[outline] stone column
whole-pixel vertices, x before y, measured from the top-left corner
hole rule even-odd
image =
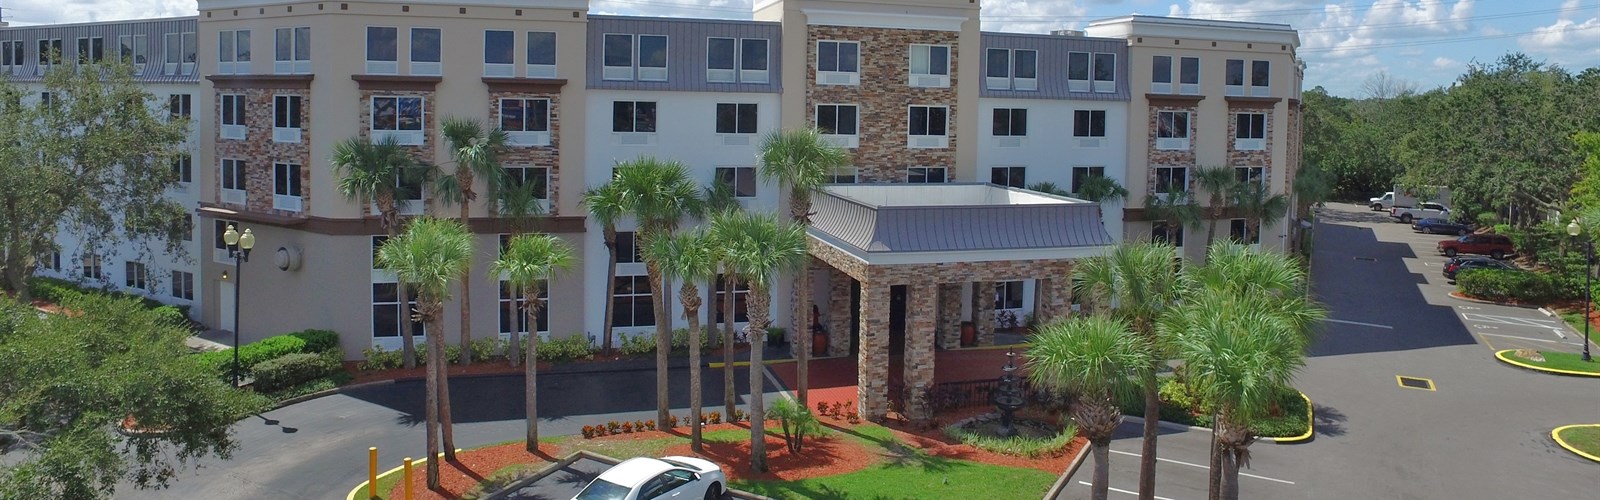
[[[888,286],[864,281],[861,292],[860,303],[862,313],[860,319],[860,342],[858,358],[858,406],[862,417],[875,422],[882,422],[888,412],[889,400],[889,374],[888,315],[890,300],[890,290]]]
[[[926,422],[933,417],[932,409],[924,396],[934,383],[935,358],[934,352],[936,315],[935,307],[940,287],[930,284],[910,286],[907,311],[907,325],[904,355],[904,379],[907,390],[906,403],[907,418],[914,422]]]
[[[978,345],[993,345],[995,338],[994,304],[995,298],[995,281],[979,281],[973,283],[972,306],[972,320],[976,329],[976,340]]]
[[[937,346],[941,349],[951,349],[959,347],[961,315],[961,288],[964,283],[942,283],[937,286],[938,303],[937,336]]]
[[[829,356],[843,356],[849,354],[852,311],[851,297],[854,281],[849,275],[837,269],[829,267],[829,311],[826,325],[829,342]]]
[[[1044,322],[1067,318],[1070,314],[1071,290],[1069,278],[1063,277],[1059,278],[1043,278],[1037,280],[1038,294],[1038,300],[1035,306],[1037,321]]]

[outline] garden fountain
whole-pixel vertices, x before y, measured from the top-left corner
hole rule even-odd
[[[1007,355],[1007,364],[1002,368],[1003,374],[1000,379],[997,387],[991,395],[992,402],[1000,412],[1000,419],[999,426],[994,433],[999,437],[1005,438],[1017,436],[1019,433],[1014,424],[1014,413],[1025,405],[1025,399],[1017,378],[1014,373],[1017,368],[1014,363],[1015,352],[1008,350]]]

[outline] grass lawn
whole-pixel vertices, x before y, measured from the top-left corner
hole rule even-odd
[[[865,470],[837,476],[785,482],[758,482],[734,481],[732,487],[775,498],[857,498],[916,499],[939,498],[1039,498],[1051,485],[1057,477],[1044,471],[991,465],[972,462],[919,455],[900,456],[886,463],[873,466]]]
[[[1559,313],[1563,320],[1581,335],[1584,330],[1583,317],[1583,311],[1575,311],[1573,312],[1563,312]],[[1591,335],[1595,332],[1591,331]]]
[[[1560,432],[1561,439],[1570,445],[1582,451],[1591,455],[1600,456],[1600,427],[1592,426],[1574,427],[1566,429]]]
[[[1536,362],[1517,356],[1515,351],[1507,353],[1507,357],[1526,364],[1543,368],[1570,371],[1600,374],[1600,361],[1585,362],[1581,360],[1581,355],[1577,353],[1554,352],[1548,351],[1540,351],[1547,361],[1541,362]]]

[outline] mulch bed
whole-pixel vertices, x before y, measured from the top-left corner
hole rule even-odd
[[[1008,455],[982,450],[965,444],[944,434],[942,428],[965,418],[992,412],[993,408],[975,407],[946,412],[936,417],[936,425],[930,427],[912,425],[902,419],[892,419],[885,421],[885,426],[892,430],[899,440],[932,456],[964,460],[1009,467],[1030,468],[1057,474],[1063,473],[1086,442],[1082,437],[1074,438],[1066,447],[1049,456],[1033,458]],[[1018,418],[1031,418],[1053,422],[1054,418],[1032,412],[1020,412]]]
[[[539,454],[528,453],[521,442],[459,452],[456,460],[441,460],[440,465],[440,489],[430,490],[427,486],[427,477],[425,464],[413,466],[413,498],[419,500],[454,500],[475,489],[481,481],[496,471],[515,464],[537,464],[554,462],[560,450],[557,446],[546,444],[541,445]],[[402,498],[404,485],[398,482],[385,498],[397,499]]]
[[[719,464],[730,480],[787,481],[844,474],[861,470],[881,461],[883,456],[868,449],[860,443],[835,434],[817,439],[807,439],[800,454],[791,453],[786,449],[782,437],[766,436],[767,458],[769,473],[753,473],[750,469],[751,450],[748,441],[732,443],[704,443],[704,453],[693,454],[688,443],[671,446],[664,451],[664,455],[698,456]]]

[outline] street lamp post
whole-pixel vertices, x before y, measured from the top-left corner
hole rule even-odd
[[[1592,306],[1592,269],[1595,263],[1594,247],[1592,238],[1585,237],[1585,267],[1584,271],[1585,277],[1585,305],[1583,321],[1584,327],[1584,340],[1581,360],[1590,363],[1591,359],[1589,340],[1590,328],[1590,314]],[[1575,237],[1581,235],[1583,228],[1578,219],[1573,219],[1567,227],[1568,234]]]
[[[234,346],[233,353],[232,380],[235,387],[239,387],[240,379],[239,363],[240,337],[239,311],[241,307],[240,300],[240,290],[242,286],[242,263],[248,261],[249,255],[255,244],[255,238],[250,229],[246,228],[242,234],[236,231],[235,226],[229,223],[223,235],[223,239],[229,253],[229,257],[235,260],[235,276],[233,318],[233,340]]]

